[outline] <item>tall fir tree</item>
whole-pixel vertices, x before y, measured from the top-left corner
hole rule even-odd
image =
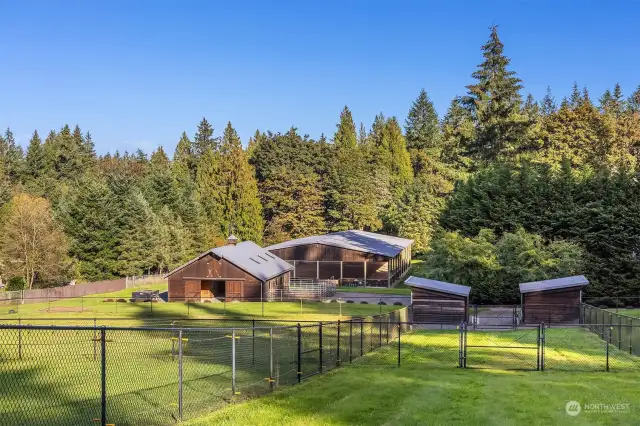
[[[213,137],[214,130],[210,123],[204,117],[199,124],[194,138],[193,145],[193,151],[194,155],[198,160],[205,154],[207,150],[211,149],[215,152],[218,148],[218,143],[217,139]]]
[[[226,127],[221,141],[220,150],[221,155],[220,162],[220,170],[222,179],[223,191],[222,204],[224,225],[240,239],[255,241],[259,244],[262,240],[263,228],[262,208],[258,195],[258,190],[253,168],[249,163],[247,155],[243,148],[238,134],[229,122]]]
[[[440,147],[441,143],[441,131],[439,123],[438,115],[432,102],[429,98],[426,91],[422,89],[418,97],[413,103],[409,111],[405,124],[406,143],[409,150],[415,149],[419,150]]]
[[[476,138],[468,148],[469,153],[477,159],[484,162],[502,158],[509,158],[516,154],[526,134],[529,121],[521,113],[521,99],[519,91],[523,88],[521,82],[514,71],[509,70],[510,59],[503,54],[504,46],[498,37],[497,27],[493,26],[487,43],[482,46],[484,61],[472,75],[478,83],[467,86],[468,94],[464,99],[466,105],[472,113],[476,127]]]
[[[33,193],[40,196],[44,195],[45,186],[42,180],[45,170],[45,158],[43,145],[37,130],[32,134],[25,158],[24,179],[27,186]]]
[[[548,85],[546,93],[544,97],[541,102],[540,108],[541,112],[544,116],[549,116],[557,111],[557,107],[554,96],[553,97],[551,89]]]
[[[21,147],[16,142],[12,131],[8,127],[4,133],[4,137],[0,135],[0,161],[3,165],[4,172],[11,183],[15,184],[21,181],[24,165],[24,153]]]

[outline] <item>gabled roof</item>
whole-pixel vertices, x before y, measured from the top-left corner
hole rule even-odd
[[[576,287],[583,287],[589,284],[589,281],[584,276],[581,275],[575,276],[552,279],[533,282],[523,283],[519,285],[521,293],[528,293],[549,290]]]
[[[284,242],[266,247],[267,250],[273,250],[311,244],[320,244],[380,255],[388,257],[394,257],[407,247],[413,244],[414,240],[357,230],[348,230],[324,235],[305,237]]]
[[[165,275],[167,277],[177,272],[195,262],[208,255],[213,255],[224,259],[262,281],[266,281],[283,274],[293,269],[292,265],[267,251],[251,241],[245,241],[234,245],[227,245],[208,250],[185,264],[177,268]]]
[[[469,296],[471,287],[450,283],[429,279],[411,276],[404,283],[409,286],[432,290],[440,292],[449,293],[464,296]]]

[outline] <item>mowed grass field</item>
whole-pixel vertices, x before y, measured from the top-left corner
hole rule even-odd
[[[24,304],[6,303],[0,304],[0,319],[16,320],[20,318],[27,323],[29,319],[47,318],[74,319],[112,318],[129,319],[129,321],[117,323],[124,325],[136,325],[153,318],[159,319],[168,318],[180,319],[189,318],[230,318],[253,319],[281,319],[305,321],[324,321],[344,318],[366,316],[384,313],[400,308],[400,306],[370,304],[304,301],[288,302],[245,302],[211,303],[155,302],[133,303],[129,302],[132,292],[139,289],[128,289],[122,291],[56,301]],[[166,283],[144,287],[146,289],[166,291]],[[86,324],[86,321],[78,321],[78,324]],[[122,298],[127,302],[116,302]]]
[[[584,329],[547,329],[546,371],[521,371],[536,364],[536,350],[527,331],[469,333],[469,345],[488,346],[481,348],[468,348],[468,364],[477,368],[459,369],[451,366],[458,358],[457,332],[419,331],[403,336],[401,367],[396,367],[397,349],[391,346],[369,354],[354,364],[311,379],[298,386],[280,389],[269,396],[227,407],[211,415],[187,423],[191,426],[220,425],[266,425],[281,424],[306,426],[323,425],[524,425],[633,425],[638,424],[640,393],[640,365],[637,358],[612,347],[610,355],[611,372],[606,372],[605,344],[601,339]],[[628,409],[614,412],[583,412],[575,417],[567,415],[566,405],[570,400],[584,404],[630,404]],[[499,349],[495,346],[506,346],[512,349]]]
[[[468,333],[467,369],[459,369],[458,330],[405,330],[401,337],[399,368],[397,333],[365,324],[362,331],[346,323],[338,330],[335,325],[323,327],[322,364],[320,360],[318,325],[308,325],[301,330],[303,384],[288,386],[297,382],[297,328],[280,328],[236,331],[236,369],[235,394],[232,387],[232,332],[228,330],[183,330],[183,418],[196,425],[239,424],[263,425],[280,424],[399,424],[564,424],[573,420],[564,413],[564,406],[569,399],[587,403],[633,403],[640,400],[638,358],[610,346],[609,362],[610,372],[606,372],[606,343],[596,335],[580,328],[546,329],[546,371],[532,371],[537,365],[537,329]],[[100,414],[100,344],[94,330],[27,330],[4,330],[0,333],[0,417],[2,425],[90,425]],[[106,330],[107,420],[117,425],[170,425],[178,419],[178,383],[177,330]],[[637,407],[630,413],[583,416],[581,424],[632,424],[637,417]],[[253,396],[269,394],[271,371],[279,389],[269,396],[243,401]],[[343,367],[325,375],[314,374],[339,365]],[[195,418],[219,409],[209,417]]]

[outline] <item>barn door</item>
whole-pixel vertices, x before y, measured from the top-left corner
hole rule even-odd
[[[227,301],[236,300],[240,300],[242,297],[242,282],[236,281],[226,281],[225,288],[225,297]]]

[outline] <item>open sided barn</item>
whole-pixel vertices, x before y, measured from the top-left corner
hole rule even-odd
[[[238,300],[258,300],[267,294],[269,290],[281,288],[288,284],[293,266],[250,241],[236,243],[235,237],[230,238],[227,245],[209,250],[167,274],[168,282],[168,295],[169,301],[205,301],[220,297],[229,301]]]
[[[590,283],[583,275],[567,277],[520,284],[521,299],[523,322],[531,324],[546,323],[565,323],[578,322],[580,315],[580,306],[582,299],[582,289]]]
[[[340,284],[353,283],[374,286],[389,286],[409,268],[411,259],[411,248],[414,240],[357,230],[350,230],[323,235],[300,238],[273,245],[266,248],[270,252],[293,265],[292,277],[297,278],[326,279],[338,280]]]
[[[404,283],[411,288],[411,302],[413,321],[417,322],[432,323],[457,324],[468,321],[468,309],[469,295],[471,288],[466,286],[418,277],[411,276]]]

